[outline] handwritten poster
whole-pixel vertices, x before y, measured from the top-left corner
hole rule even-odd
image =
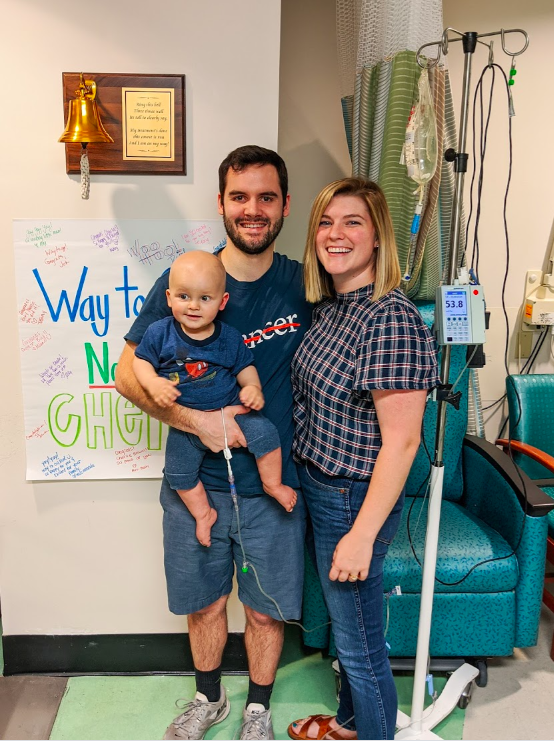
[[[116,392],[114,382],[115,368],[124,343],[123,337],[138,314],[150,287],[180,253],[198,249],[212,251],[225,240],[223,225],[220,221],[74,220],[52,220],[14,220],[14,238],[21,365],[23,388],[28,480],[159,478],[163,467],[166,426],[149,417]]]
[[[160,88],[146,89],[122,87],[123,152],[123,160],[132,160],[155,161],[161,160],[173,161],[175,157],[174,98],[174,88]]]

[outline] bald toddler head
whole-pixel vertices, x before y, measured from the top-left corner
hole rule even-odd
[[[200,283],[212,292],[223,294],[225,290],[226,278],[225,270],[219,258],[212,254],[201,250],[197,250],[182,254],[172,264],[169,277],[169,286],[170,290],[179,285],[194,283]]]

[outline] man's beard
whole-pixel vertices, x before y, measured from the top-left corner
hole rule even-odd
[[[250,255],[258,255],[263,253],[271,246],[278,236],[283,226],[284,218],[282,217],[272,224],[268,219],[257,219],[255,220],[269,225],[268,231],[257,239],[248,241],[243,238],[238,230],[237,223],[246,220],[240,219],[233,221],[225,216],[224,212],[223,220],[225,231],[235,247],[244,253]]]

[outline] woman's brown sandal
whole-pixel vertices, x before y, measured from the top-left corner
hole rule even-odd
[[[298,724],[298,722],[294,722],[289,725],[287,732],[290,738],[297,740],[320,740],[327,739],[346,740],[357,739],[357,736],[353,737],[346,737],[341,734],[342,729],[329,729],[330,722],[335,719],[335,716],[331,716],[319,714],[307,717],[304,723],[296,731],[293,727],[293,724]],[[310,727],[314,722],[317,726],[317,736],[308,736],[308,731]]]

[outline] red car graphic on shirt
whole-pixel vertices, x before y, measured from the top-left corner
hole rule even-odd
[[[204,375],[208,369],[208,364],[203,361],[195,361],[193,362],[185,362],[185,367],[190,376],[191,376],[195,379],[200,377]]]

